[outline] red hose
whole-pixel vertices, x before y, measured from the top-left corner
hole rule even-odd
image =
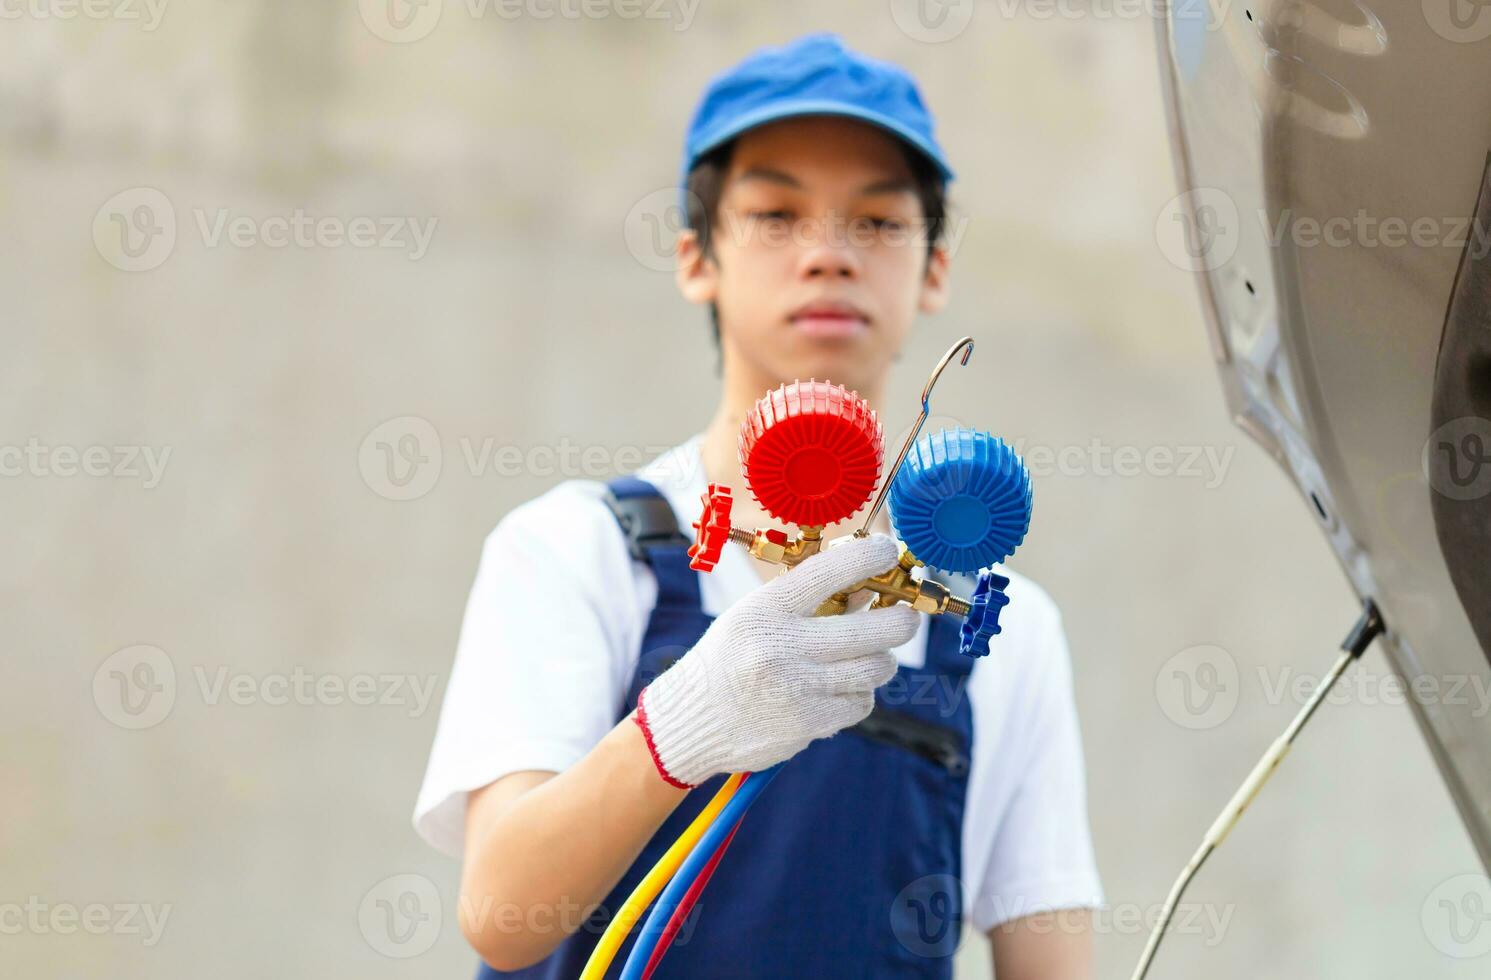
[[[740,826],[738,821],[721,843],[685,894],[663,930],[643,972],[643,980],[649,980],[687,917],[694,907],[718,864],[729,846]]]

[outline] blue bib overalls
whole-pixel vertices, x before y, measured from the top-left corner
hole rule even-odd
[[[921,668],[900,667],[897,676],[876,694],[876,709],[864,722],[831,738],[818,740],[790,760],[750,811],[699,901],[656,971],[657,980],[724,980],[728,978],[950,978],[962,920],[960,885],[962,826],[972,740],[972,719],[965,686],[974,660],[958,652],[958,619],[935,615],[930,620],[926,664]],[[643,639],[640,658],[620,715],[633,711],[640,690],[694,645],[712,621],[701,609],[698,574],[688,567],[687,539],[679,534],[670,509],[655,487],[633,476],[610,482],[613,503],[638,555],[648,562],[658,582],[658,597]],[[602,931],[637,883],[716,792],[725,777],[719,775],[692,791],[667,819],[596,913],[542,962],[524,970],[500,973],[483,966],[480,979],[572,980],[578,976]],[[639,536],[615,501],[665,516],[672,533]],[[617,976],[633,943],[627,939],[607,976]]]

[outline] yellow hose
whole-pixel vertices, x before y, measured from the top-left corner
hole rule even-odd
[[[672,878],[697,843],[738,788],[746,774],[736,773],[731,775],[713,798],[639,883],[611,921],[591,955],[579,980],[601,980],[633,926],[641,919],[647,908]]]

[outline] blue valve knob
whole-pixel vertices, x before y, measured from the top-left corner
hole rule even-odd
[[[990,571],[986,571],[980,574],[977,586],[971,598],[971,609],[960,628],[960,652],[967,656],[978,657],[986,656],[989,652],[989,642],[991,637],[1001,632],[999,621],[1000,612],[1010,601],[1004,590],[1009,584],[1008,578]]]
[[[1032,505],[1030,478],[1021,458],[1001,440],[985,432],[960,427],[941,430],[919,437],[909,451],[889,492],[889,506],[894,527],[912,554],[926,564],[948,572],[971,573],[1003,561],[1023,540],[1030,524]]]

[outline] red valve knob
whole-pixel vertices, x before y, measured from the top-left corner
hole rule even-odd
[[[691,525],[696,529],[695,544],[688,549],[691,569],[706,572],[712,571],[720,558],[725,544],[729,539],[731,527],[730,518],[733,501],[732,492],[728,486],[710,484],[706,493],[700,496],[703,507],[700,519]]]
[[[792,382],[772,391],[758,401],[744,421],[739,438],[739,452],[744,476],[750,489],[769,515],[799,526],[828,525],[847,518],[868,501],[879,480],[883,458],[883,431],[876,414],[858,394],[826,381]]]

